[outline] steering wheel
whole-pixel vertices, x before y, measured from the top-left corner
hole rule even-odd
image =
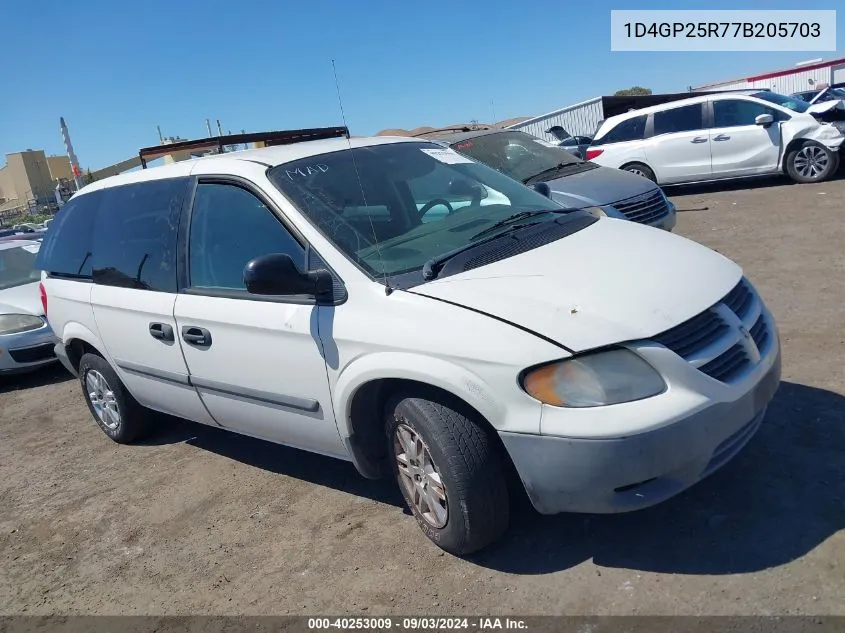
[[[441,198],[435,198],[426,203],[419,211],[420,218],[424,217],[426,213],[436,206],[440,205],[445,206],[448,210],[448,214],[452,214],[454,210],[450,203],[446,200]]]

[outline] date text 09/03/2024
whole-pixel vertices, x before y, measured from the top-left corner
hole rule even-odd
[[[512,618],[484,617],[469,618],[465,617],[425,617],[421,616],[396,618],[384,617],[363,617],[309,618],[307,625],[309,630],[329,630],[333,629],[346,630],[422,631],[431,630],[474,630],[483,631],[506,630],[526,630],[527,626],[524,620]]]

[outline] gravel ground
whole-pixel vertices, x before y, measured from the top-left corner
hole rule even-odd
[[[111,442],[90,419],[77,383],[60,368],[0,381],[0,609],[1,613],[184,614],[469,614],[845,614],[845,369],[845,179],[818,185],[791,185],[780,180],[670,191],[680,210],[677,232],[716,249],[740,263],[764,297],[779,323],[784,351],[783,382],[760,433],[734,461],[706,481],[659,507],[626,515],[541,517],[523,509],[503,542],[469,559],[446,556],[422,536],[390,482],[367,482],[345,463],[170,419],[161,420],[161,431],[149,444],[122,447]]]

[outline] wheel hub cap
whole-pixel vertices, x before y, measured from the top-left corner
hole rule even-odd
[[[821,148],[814,146],[806,146],[798,152],[794,161],[794,165],[799,174],[806,178],[818,178],[824,173],[828,166],[829,160],[827,153]]]
[[[400,423],[394,432],[394,451],[398,467],[400,484],[419,515],[432,526],[439,529],[446,525],[448,518],[448,511],[446,490],[441,477],[432,460],[428,447],[417,432],[404,423]]]
[[[87,395],[97,417],[102,424],[110,429],[115,429],[119,426],[121,419],[115,396],[106,379],[99,371],[92,369],[86,375],[85,382]]]

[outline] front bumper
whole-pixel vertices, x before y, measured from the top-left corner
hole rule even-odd
[[[54,351],[55,337],[49,325],[45,323],[45,325],[37,329],[13,334],[0,335],[0,373],[4,374],[21,373],[34,370],[55,362],[56,358]]]
[[[781,369],[780,347],[777,343],[763,372],[751,378],[741,396],[734,400],[717,402],[665,426],[643,433],[607,439],[585,439],[500,432],[500,436],[522,480],[532,504],[542,514],[554,514],[562,512],[617,513],[649,507],[672,497],[708,476],[735,456],[758,430],[768,405],[779,385]]]

